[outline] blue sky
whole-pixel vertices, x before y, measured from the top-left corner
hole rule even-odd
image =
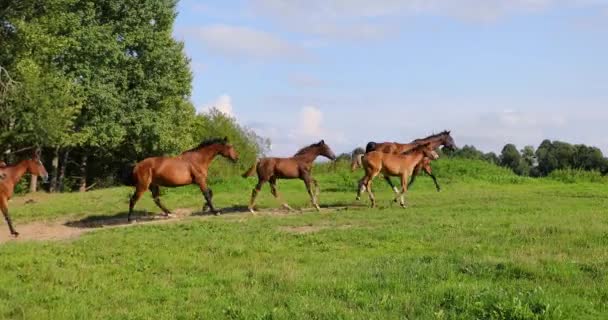
[[[336,152],[347,152],[370,141],[408,141],[450,128],[458,145],[472,144],[485,151],[498,151],[507,143],[538,145],[545,138],[595,145],[608,152],[608,40],[608,0],[277,0],[209,1],[181,0],[174,33],[176,38],[184,41],[194,74],[193,102],[201,112],[214,105],[272,141],[272,155],[289,155],[302,146],[324,138]]]

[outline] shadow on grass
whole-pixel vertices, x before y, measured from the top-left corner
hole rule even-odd
[[[129,225],[134,222],[128,222],[128,212],[121,212],[114,215],[97,215],[89,216],[79,220],[65,222],[65,225],[69,227],[80,228],[101,228],[111,226]],[[142,211],[135,211],[132,215],[132,219],[138,222],[146,222],[157,221],[163,219],[170,219],[160,214],[153,214]]]
[[[68,221],[64,225],[69,227],[87,229],[91,229],[117,226],[135,224],[147,223],[168,220],[178,220],[190,216],[215,216],[215,214],[209,211],[202,212],[200,211],[190,211],[183,209],[177,209],[175,214],[169,217],[162,214],[152,213],[145,211],[134,211],[132,218],[133,222],[128,222],[128,212],[122,212],[112,215],[95,215],[72,221]],[[299,208],[292,211],[288,211],[282,208],[279,207],[275,208],[264,208],[258,209],[258,213],[281,213],[283,214],[316,212],[315,208]],[[341,211],[352,209],[358,209],[365,208],[365,205],[355,205],[348,203],[337,202],[330,205],[322,205],[321,208],[326,210]],[[247,206],[237,205],[229,207],[221,208],[221,215],[244,214],[250,214],[249,210]]]

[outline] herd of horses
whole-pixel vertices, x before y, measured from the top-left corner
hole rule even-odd
[[[155,204],[160,208],[165,216],[171,216],[171,211],[160,201],[160,187],[176,187],[194,184],[198,185],[204,197],[203,213],[208,210],[217,215],[221,213],[213,204],[213,193],[207,184],[208,168],[215,157],[219,155],[234,162],[238,161],[239,156],[233,145],[229,143],[228,138],[215,138],[204,141],[196,147],[173,157],[164,156],[147,158],[126,169],[123,174],[123,183],[135,187],[135,192],[130,198],[128,218],[130,223],[135,205],[147,190],[151,191]],[[372,208],[377,204],[372,190],[372,181],[381,174],[395,192],[395,200],[405,207],[404,195],[418,174],[424,169],[433,179],[439,192],[440,188],[430,166],[430,162],[438,158],[436,150],[440,147],[454,149],[455,143],[448,130],[440,133],[404,144],[392,142],[377,143],[371,142],[367,144],[365,152],[353,155],[352,170],[362,166],[366,174],[358,182],[357,201],[361,198],[361,193],[368,192]],[[320,156],[336,161],[336,155],[325,141],[321,140],[299,150],[294,156],[287,158],[268,157],[259,159],[242,175],[245,179],[257,172],[258,182],[252,192],[248,208],[251,213],[255,214],[255,204],[257,196],[265,183],[269,183],[272,195],[287,209],[292,209],[281,197],[277,190],[277,179],[299,179],[304,182],[313,206],[320,211],[318,200],[319,190],[318,182],[312,176],[313,163]],[[30,158],[11,165],[0,164],[0,208],[8,225],[11,235],[17,238],[19,234],[15,229],[8,213],[8,200],[12,197],[15,186],[26,173],[39,176],[46,182],[48,178],[48,174],[40,159],[40,155],[36,153]],[[397,188],[389,178],[394,176],[401,178],[401,188]]]

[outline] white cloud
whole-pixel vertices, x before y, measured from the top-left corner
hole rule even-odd
[[[297,45],[284,40],[273,34],[247,27],[235,26],[220,24],[182,30],[182,33],[191,34],[201,40],[201,44],[213,53],[234,58],[242,58],[263,60],[273,58],[277,59],[300,60],[305,60],[309,58],[308,53],[304,49]]]
[[[299,129],[296,135],[300,135],[306,138],[312,138],[316,139],[321,137],[324,131],[321,126],[323,119],[323,115],[321,111],[317,108],[312,106],[305,106],[300,112],[300,120]]]
[[[214,108],[228,116],[235,117],[235,115],[233,111],[232,100],[230,96],[226,94],[219,96],[215,101],[206,104],[199,108],[197,108],[199,112],[207,112],[213,108]]]
[[[250,0],[250,6],[254,13],[270,18],[293,31],[309,34],[331,39],[354,40],[366,40],[383,38],[399,30],[398,23],[405,21],[411,16],[421,15],[444,16],[466,21],[483,22],[492,22],[513,15],[535,13],[558,7],[606,7],[606,0],[377,0],[373,1],[361,0]]]
[[[298,114],[284,114],[284,119],[293,119],[291,120],[285,120],[279,123],[262,123],[256,122],[248,124],[256,133],[271,140],[271,155],[276,156],[291,156],[299,149],[304,146],[320,141],[322,139],[328,143],[334,151],[345,149],[345,145],[347,141],[344,134],[334,128],[326,128],[324,125],[325,114],[320,109],[314,106],[305,106],[298,111]]]

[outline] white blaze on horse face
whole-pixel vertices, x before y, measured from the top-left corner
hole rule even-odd
[[[433,150],[431,153],[432,155],[432,160],[435,160],[439,158],[439,156],[437,152]]]

